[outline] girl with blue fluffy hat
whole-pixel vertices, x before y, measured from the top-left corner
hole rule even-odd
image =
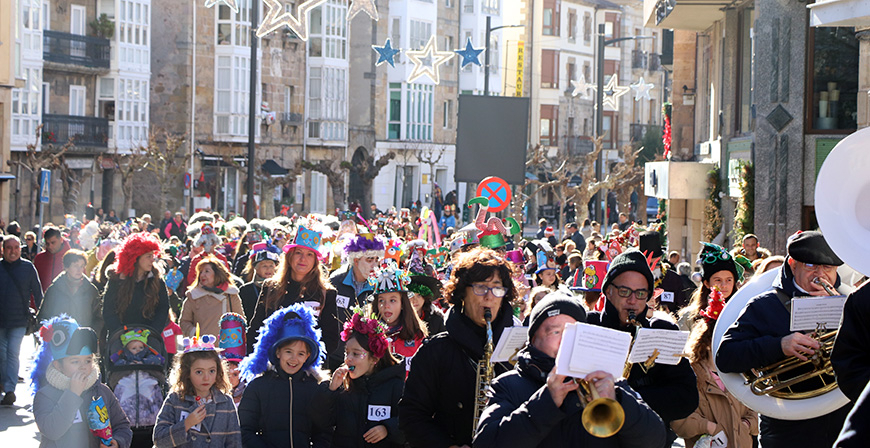
[[[128,420],[113,392],[99,381],[99,370],[96,366],[97,338],[92,328],[80,327],[75,320],[64,314],[44,322],[39,332],[40,344],[30,376],[31,390],[34,394],[33,414],[41,436],[40,447],[99,447],[128,448],[132,440],[132,431]]]
[[[240,364],[241,378],[248,383],[238,409],[239,418],[244,446],[275,447],[296,446],[327,446],[331,444],[333,430],[330,423],[333,400],[324,374],[320,369],[326,354],[313,309],[303,304],[297,303],[277,310],[264,322],[253,350]]]

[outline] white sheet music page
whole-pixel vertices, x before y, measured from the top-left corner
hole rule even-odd
[[[514,360],[517,352],[525,345],[527,338],[529,327],[506,327],[501,335],[499,341],[494,350],[491,358],[491,362],[510,362]]]
[[[674,365],[678,364],[682,356],[685,352],[685,348],[689,335],[689,331],[681,331],[661,329],[639,328],[637,334],[634,345],[628,359],[632,363],[638,363],[647,361],[653,354],[655,350],[658,350],[658,355],[655,360],[655,363],[662,364]]]
[[[556,360],[556,370],[558,374],[576,378],[582,378],[593,371],[602,370],[618,378],[622,375],[631,342],[631,334],[629,333],[584,323],[575,323],[566,325]]]
[[[824,324],[827,330],[834,330],[840,327],[842,318],[842,314],[846,296],[835,296],[811,297],[796,297],[791,300],[791,314],[790,331],[808,331],[815,330],[819,324]]]

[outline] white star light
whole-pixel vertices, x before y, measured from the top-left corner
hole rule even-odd
[[[205,7],[210,8],[217,4],[223,4],[230,8],[234,13],[238,13],[238,7],[236,4],[236,0],[205,0]]]
[[[454,57],[455,53],[448,51],[438,51],[435,42],[435,37],[433,34],[422,50],[409,50],[404,53],[414,65],[414,69],[409,76],[407,82],[411,83],[424,75],[428,76],[436,84],[440,83],[439,67]]]
[[[256,33],[257,37],[261,38],[285,26],[291,29],[302,41],[307,41],[308,37],[308,12],[312,9],[321,5],[328,0],[306,0],[297,7],[297,14],[295,18],[291,13],[285,11],[283,2],[278,0],[263,0],[263,2],[269,9],[264,19]]]
[[[609,106],[612,110],[617,111],[619,110],[618,98],[626,94],[631,89],[628,87],[618,85],[618,75],[614,74],[603,88],[603,92],[604,96],[603,101],[603,105],[605,108]]]
[[[351,21],[360,11],[366,12],[373,21],[378,21],[379,19],[377,8],[375,4],[375,0],[353,0],[351,5],[349,6],[347,14],[347,21]]]
[[[630,87],[634,92],[634,100],[638,101],[642,98],[649,100],[651,99],[650,90],[655,87],[653,83],[645,83],[644,77],[640,77],[640,78],[636,84],[631,84]]]
[[[586,82],[585,76],[581,74],[579,80],[571,80],[571,84],[573,87],[572,96],[577,98],[578,94],[581,98],[585,98],[589,97],[589,93],[588,93],[590,89],[594,91],[595,87]]]

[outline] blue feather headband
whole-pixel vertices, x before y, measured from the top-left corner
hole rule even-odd
[[[295,340],[302,340],[308,344],[311,353],[303,368],[313,367],[318,370],[327,356],[325,346],[321,339],[321,330],[317,328],[318,324],[312,309],[304,304],[297,303],[276,311],[266,320],[258,331],[258,337],[252,353],[243,359],[239,366],[240,376],[244,381],[249,382],[259,375],[268,370],[270,364],[278,370],[277,359],[275,352],[279,344]]]

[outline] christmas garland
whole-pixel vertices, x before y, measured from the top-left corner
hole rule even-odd
[[[754,195],[755,191],[754,180],[754,166],[751,162],[741,163],[740,170],[740,186],[741,196],[738,200],[734,226],[735,237],[734,241],[742,241],[743,235],[754,233]]]
[[[716,166],[708,172],[708,197],[706,201],[704,213],[706,222],[704,234],[705,241],[713,241],[721,230],[723,222],[721,214],[721,199],[724,195],[723,190],[723,183],[720,174],[720,168]]]
[[[671,129],[672,103],[667,102],[662,105],[662,113],[664,118],[664,122],[663,137],[662,137],[664,148],[664,158],[669,160],[671,157],[670,153],[671,149],[672,138]]]

